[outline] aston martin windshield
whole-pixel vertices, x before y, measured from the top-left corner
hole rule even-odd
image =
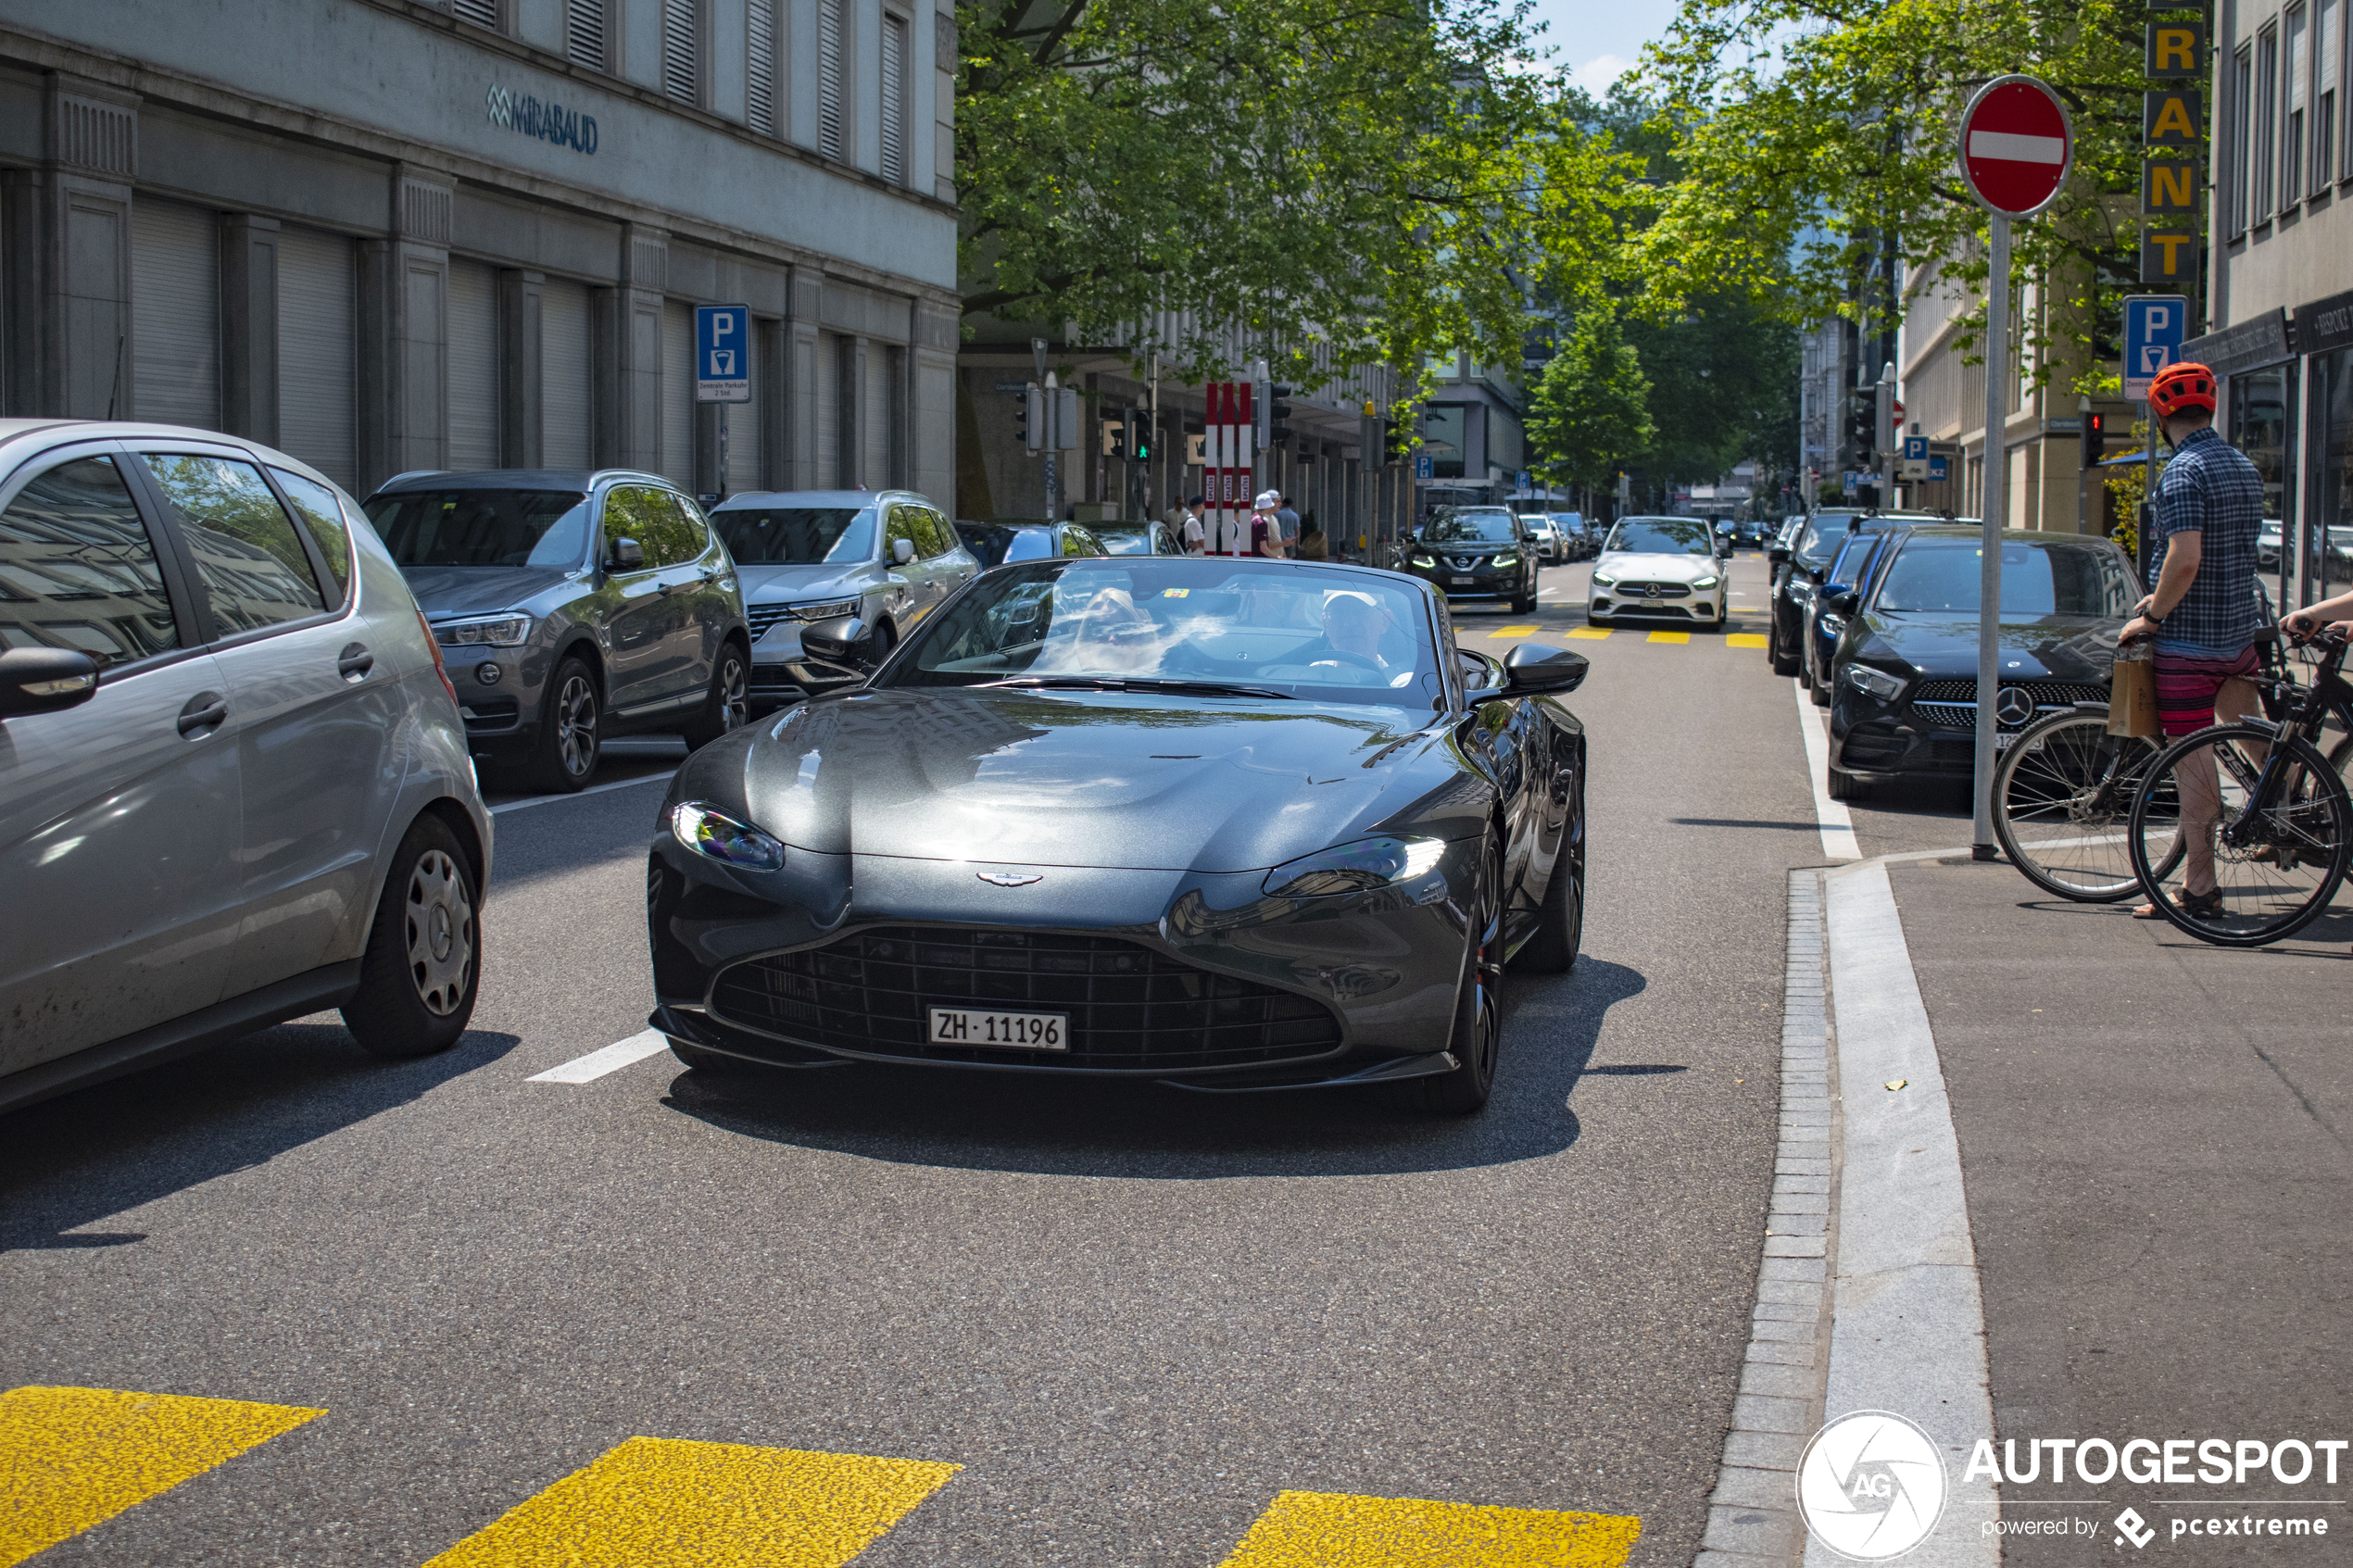
[[[1154,557],[1048,560],[1024,564],[981,580],[935,618],[882,684],[888,685],[1009,685],[1180,691],[1189,696],[1279,696],[1315,700],[1427,705],[1440,691],[1428,620],[1419,596],[1369,573],[1282,563]]]
[[[587,551],[587,496],[582,492],[486,488],[402,490],[371,499],[365,509],[396,562],[402,567],[578,567]]]
[[[864,561],[873,551],[873,509],[868,508],[749,508],[721,509],[711,514],[711,523],[739,566],[796,565]]]
[[[1605,547],[1611,552],[1636,553],[1707,555],[1713,554],[1713,535],[1710,526],[1703,521],[1640,519],[1624,521],[1616,527]]]
[[[1441,513],[1428,525],[1422,535],[1426,543],[1489,542],[1509,542],[1517,538],[1512,514],[1506,509],[1497,508],[1492,510],[1456,510]]]
[[[2119,557],[2105,549],[2006,543],[2001,546],[2000,613],[2007,616],[2120,617],[2129,611],[2132,591]],[[1982,602],[1982,550],[1975,543],[1916,540],[1906,544],[1889,569],[1873,605],[1878,611],[1976,614]]]

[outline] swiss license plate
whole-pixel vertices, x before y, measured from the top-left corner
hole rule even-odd
[[[1468,574],[1456,574],[1452,577],[1452,585],[1470,585],[1474,583],[1475,576]]]
[[[2008,749],[2019,738],[2018,734],[1997,732],[1994,736],[1994,746],[1997,753]]]
[[[995,1011],[934,1007],[928,1009],[928,1044],[1054,1051],[1069,1050],[1068,1015]]]

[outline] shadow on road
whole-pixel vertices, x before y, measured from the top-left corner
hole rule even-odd
[[[513,1035],[471,1030],[446,1053],[412,1061],[384,1061],[364,1056],[340,1023],[296,1022],[272,1028],[197,1054],[0,1117],[0,1249],[63,1249],[132,1244],[145,1238],[137,1231],[66,1235],[93,1222],[256,1164],[421,1097],[439,1085],[499,1059],[520,1042]]]
[[[1576,1142],[1580,1125],[1567,1101],[1591,1058],[1607,1009],[1644,989],[1644,978],[1631,968],[1585,958],[1570,976],[1512,979],[1496,1092],[1482,1115],[1466,1119],[1438,1117],[1415,1108],[1392,1086],[1227,1096],[1192,1093],[1149,1084],[861,1064],[816,1070],[678,1074],[663,1104],[730,1133],[897,1163],[1043,1174],[1164,1180],[1385,1174],[1430,1172],[1507,1163],[1561,1153]],[[1677,1066],[1601,1069],[1620,1073],[1680,1072]]]

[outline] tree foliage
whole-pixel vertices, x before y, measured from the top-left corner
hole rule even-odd
[[[1232,370],[1233,331],[1285,381],[1312,387],[1358,363],[1384,360],[1413,370],[1430,354],[1465,347],[1487,361],[1519,358],[1528,278],[1609,250],[1622,161],[1563,114],[1559,82],[1533,67],[1523,0],[967,0],[961,6],[956,149],[966,313],[1069,325],[1083,342],[1134,345],[1191,380]],[[1190,312],[1170,341],[1152,341],[1151,321],[1157,311]]]
[[[1958,176],[1954,145],[1959,114],[1975,89],[2000,74],[2028,72],[2048,82],[2069,107],[2076,142],[2074,174],[2046,213],[2014,226],[2013,282],[2032,280],[2058,308],[2024,326],[2046,355],[2078,345],[2107,358],[2112,324],[2101,291],[2133,281],[2137,266],[2144,6],[2104,0],[1684,0],[1675,24],[1646,59],[1646,84],[1659,98],[1658,124],[1675,137],[1676,175],[1656,192],[1656,219],[1642,230],[1639,268],[1657,308],[1708,294],[1741,293],[1802,320],[1843,314],[1883,326],[1903,302],[1863,285],[1890,246],[1912,270],[1937,265],[1944,281],[1981,301],[1987,270],[1983,214]]]
[[[1536,472],[1550,483],[1604,487],[1613,483],[1617,470],[1650,447],[1656,432],[1650,411],[1651,387],[1637,349],[1626,341],[1614,311],[1602,304],[1584,310],[1567,342],[1545,368],[1533,394],[1528,430]]]

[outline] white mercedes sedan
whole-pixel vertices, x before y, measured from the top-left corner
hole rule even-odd
[[[1588,608],[1589,624],[1604,628],[1621,618],[1654,619],[1721,629],[1727,613],[1729,542],[1719,540],[1710,523],[1698,518],[1635,517],[1621,520],[1613,526],[1592,567]]]

